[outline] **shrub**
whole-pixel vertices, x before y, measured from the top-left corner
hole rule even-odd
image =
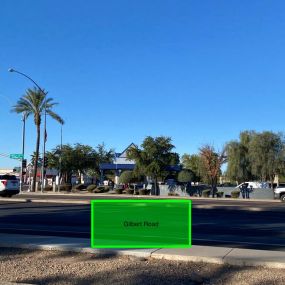
[[[86,189],[86,186],[83,184],[80,184],[76,185],[72,188],[75,190],[81,190]]]
[[[53,189],[54,188],[50,185],[47,185],[44,187],[44,191],[52,191]]]
[[[211,191],[211,189],[205,189],[207,190],[203,190],[202,193],[202,197],[210,197]]]
[[[239,198],[240,194],[240,191],[236,190],[235,190],[231,192],[231,198]]]
[[[66,183],[61,185],[60,186],[60,191],[71,191],[72,187],[72,185],[68,183]]]
[[[97,186],[99,187],[95,188],[96,189],[92,191],[95,193],[101,193],[108,192],[110,190],[109,186]]]
[[[87,187],[87,191],[91,193],[94,191],[92,190],[95,190],[97,186],[94,184],[92,184]]]
[[[218,198],[222,198],[224,194],[224,192],[218,192],[216,193],[217,197]]]
[[[111,188],[108,186],[104,186],[103,192],[108,192]]]
[[[116,190],[115,188],[115,193],[118,194],[122,194],[123,193],[123,189],[117,188]]]
[[[144,189],[140,189],[138,191],[140,196],[141,195],[149,195],[150,194],[150,190]]]
[[[126,191],[125,189],[126,194],[134,194],[134,189],[127,188]]]

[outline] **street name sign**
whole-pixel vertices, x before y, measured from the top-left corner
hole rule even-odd
[[[21,154],[10,154],[10,158],[13,159],[22,159],[23,157],[23,155]]]

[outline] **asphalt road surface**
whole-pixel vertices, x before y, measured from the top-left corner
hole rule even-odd
[[[285,250],[285,205],[281,203],[249,201],[225,201],[193,200],[192,219],[192,243],[195,245],[203,245],[246,248],[270,250]],[[90,238],[90,206],[86,205],[45,203],[14,202],[0,201],[0,233],[9,233],[73,237]],[[73,199],[71,195],[67,199]]]

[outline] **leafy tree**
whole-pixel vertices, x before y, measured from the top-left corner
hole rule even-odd
[[[79,177],[83,174],[87,174],[91,176],[95,176],[99,179],[99,164],[103,162],[110,162],[113,155],[113,150],[106,150],[104,144],[98,145],[95,150],[90,146],[77,143],[73,146],[68,144],[62,146],[62,152],[60,146],[58,146],[47,154],[49,165],[49,167],[59,169],[59,164],[60,152],[61,150],[61,171],[66,182],[70,182],[73,174],[79,175]]]
[[[41,117],[45,109],[47,114],[48,115],[57,121],[61,124],[64,123],[63,119],[57,114],[52,111],[53,107],[58,104],[54,102],[52,98],[47,98],[45,93],[37,88],[32,89],[28,89],[25,94],[19,99],[17,103],[12,109],[13,112],[20,113],[24,114],[27,118],[32,115],[34,119],[34,123],[36,127],[37,132],[36,147],[35,151],[34,168],[32,188],[33,193],[35,190],[36,180],[38,164],[39,155],[40,139],[40,135]]]
[[[200,155],[195,154],[191,155],[187,154],[184,154],[182,157],[182,164],[185,169],[191,170],[192,174],[194,175],[193,180],[193,181],[198,182],[202,180],[201,173],[201,159]]]
[[[154,137],[147,136],[141,145],[141,148],[135,147],[128,149],[127,156],[130,160],[134,160],[136,163],[135,171],[136,175],[141,174],[151,177],[154,182],[155,192],[158,195],[157,186],[158,177],[164,174],[168,166],[178,161],[178,155],[172,151],[174,146],[171,142],[171,138],[162,136],[153,138]]]
[[[200,153],[205,172],[205,174],[208,178],[210,180],[212,197],[214,197],[215,193],[217,189],[217,184],[218,178],[221,173],[221,168],[222,164],[226,162],[225,150],[224,150],[220,153],[216,152],[214,148],[215,147],[208,145],[206,145],[201,148],[200,149]]]
[[[130,182],[134,181],[134,175],[133,171],[126,171],[122,172],[119,179],[120,183],[127,184],[132,183]]]
[[[35,163],[35,160],[36,154],[34,151],[33,154],[31,156],[31,160],[30,161],[32,166],[34,167]],[[42,159],[40,155],[39,155],[37,164],[39,168],[40,167],[42,166]]]
[[[188,183],[192,181],[193,181],[193,173],[191,171],[187,170],[183,170],[179,172],[178,175],[178,181],[182,183]]]
[[[252,168],[252,172],[257,176],[263,181],[270,180],[272,189],[275,176],[279,174],[284,174],[285,166],[285,151],[284,136],[280,133],[275,133],[266,131],[264,132],[255,134],[252,140],[251,140],[249,149],[250,161]]]
[[[178,178],[177,178],[179,182],[183,184],[183,188],[185,189],[186,188],[187,190],[187,187],[192,180],[193,182],[194,175],[192,171],[188,170],[183,170],[178,173]]]
[[[232,180],[236,181],[239,184],[245,181],[254,180],[255,178],[252,172],[252,169],[250,161],[249,153],[249,149],[250,143],[255,135],[255,132],[251,131],[245,131],[240,133],[240,137],[239,141],[233,141],[229,142],[226,146],[227,161],[228,163],[227,167],[226,176]]]

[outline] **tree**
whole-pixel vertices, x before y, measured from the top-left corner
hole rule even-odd
[[[178,173],[178,181],[183,184],[183,188],[186,189],[187,189],[187,187],[192,180],[193,182],[194,175],[192,171],[188,170],[183,170]]]
[[[12,109],[13,112],[20,113],[24,114],[27,119],[31,114],[34,119],[34,123],[36,127],[37,134],[35,154],[35,161],[33,177],[32,189],[33,193],[35,190],[37,171],[39,155],[40,139],[40,135],[41,117],[45,109],[47,114],[48,115],[57,121],[61,124],[65,124],[64,123],[63,119],[57,114],[52,111],[53,107],[58,104],[54,102],[52,98],[46,98],[47,93],[42,92],[39,88],[32,89],[28,89],[25,94],[18,100],[16,105]]]
[[[79,175],[79,177],[83,174],[87,174],[91,176],[96,176],[98,179],[100,175],[99,164],[103,162],[110,162],[113,156],[113,150],[106,150],[104,144],[99,144],[95,149],[90,146],[77,143],[73,146],[67,144],[62,146],[62,150],[60,146],[58,146],[54,149],[46,154],[48,158],[49,167],[59,169],[59,164],[60,152],[61,154],[61,172],[66,182],[70,182],[73,174]]]
[[[285,151],[284,136],[280,133],[275,133],[267,131],[255,134],[253,138],[250,143],[249,152],[252,169],[253,174],[259,177],[263,181],[270,180],[272,189],[275,176],[279,174],[284,174],[285,166]]]
[[[213,146],[207,145],[206,145],[201,148],[200,149],[200,153],[202,161],[202,163],[204,167],[206,176],[209,178],[211,185],[211,189],[212,197],[214,197],[217,188],[216,188],[219,175],[221,174],[221,168],[222,164],[226,162],[225,150],[224,150],[220,153],[216,152]]]
[[[36,154],[34,151],[33,154],[31,156],[31,160],[30,161],[32,166],[34,167],[35,163],[35,160]],[[40,155],[39,155],[37,164],[39,168],[40,166],[41,168],[42,163],[42,159]]]
[[[141,148],[135,147],[128,150],[127,155],[128,159],[136,161],[135,171],[136,175],[144,174],[142,175],[150,176],[154,182],[155,195],[158,195],[157,186],[158,177],[162,175],[166,170],[168,166],[178,161],[179,157],[176,153],[172,152],[174,146],[171,142],[171,138],[162,136],[153,138],[154,137],[147,136],[141,145]]]
[[[239,141],[232,141],[226,144],[226,152],[228,165],[227,166],[226,176],[230,179],[235,181],[239,184],[242,182],[247,181],[254,180],[255,176],[253,175],[250,160],[249,149],[250,143],[254,137],[256,133],[252,131],[245,131],[240,133]]]
[[[200,155],[194,154],[192,155],[188,154],[184,154],[182,157],[182,164],[185,169],[191,170],[192,173],[194,177],[193,176],[193,181],[198,182],[202,180],[201,173],[201,159]]]
[[[134,175],[133,171],[126,171],[122,172],[119,179],[120,183],[124,184],[128,184],[132,182],[134,179]]]

